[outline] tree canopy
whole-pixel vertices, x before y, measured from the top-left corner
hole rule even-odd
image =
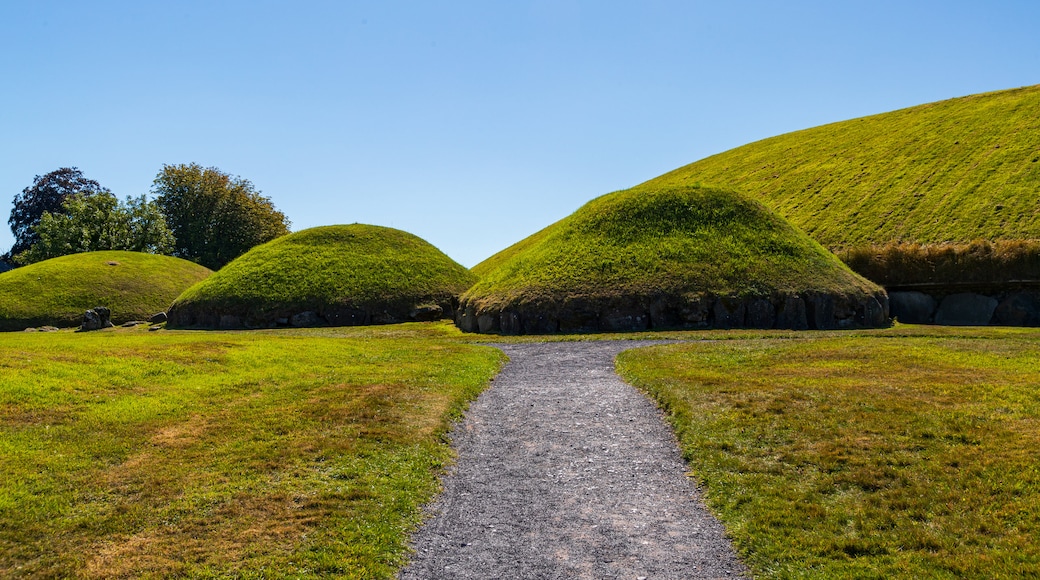
[[[58,214],[62,212],[62,204],[71,196],[89,196],[101,193],[110,193],[108,189],[101,186],[97,181],[85,178],[81,170],[75,167],[64,167],[41,176],[37,175],[31,185],[15,196],[9,222],[15,241],[9,255],[14,256],[26,251],[40,240],[35,228],[39,223],[44,213]]]
[[[103,191],[86,196],[75,195],[67,197],[58,213],[45,212],[34,229],[39,239],[29,249],[14,256],[16,262],[24,265],[74,253],[108,250],[122,250],[158,254],[169,254],[174,248],[174,238],[156,204],[148,201],[143,195],[138,198],[128,198],[122,203],[111,193]]]
[[[165,165],[153,182],[152,193],[176,240],[173,255],[190,260],[212,269],[218,269],[255,246],[289,233],[289,222],[284,214],[276,209],[269,198],[262,196],[249,180],[227,174],[215,167],[206,168],[193,164]]]

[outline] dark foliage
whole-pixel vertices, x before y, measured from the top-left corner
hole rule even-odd
[[[77,167],[65,167],[34,178],[33,184],[15,196],[9,222],[15,241],[8,255],[15,256],[27,250],[40,240],[33,228],[39,224],[43,213],[61,214],[63,201],[72,196],[87,196],[103,192],[110,193],[108,189],[101,186],[97,181],[85,178]]]

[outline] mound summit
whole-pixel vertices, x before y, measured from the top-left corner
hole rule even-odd
[[[166,310],[180,293],[212,273],[209,269],[182,259],[166,256],[124,251],[101,251],[68,255],[39,262],[0,274],[0,330],[10,331],[45,325],[67,327],[79,325],[86,310],[105,305],[111,310],[113,322],[117,324],[134,320],[145,320],[157,312]]]
[[[882,289],[849,270],[836,257],[760,203],[729,190],[693,185],[659,187],[641,186],[595,198],[568,217],[494,255],[473,269],[482,279],[463,295],[455,323],[465,331],[529,334],[564,332],[642,330],[653,328],[755,327],[760,328],[833,328],[853,326],[879,326],[887,323],[887,297]]]
[[[360,325],[435,319],[451,315],[458,295],[475,282],[475,276],[425,241],[411,234],[390,228],[358,224],[313,228],[290,234],[254,248],[225,266],[208,279],[188,289],[178,297],[169,312],[169,326],[208,328],[258,328],[280,326]]]

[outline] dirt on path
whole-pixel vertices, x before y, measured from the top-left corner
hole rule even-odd
[[[452,433],[459,460],[444,481],[444,491],[430,508],[432,516],[413,538],[414,553],[411,564],[398,575],[403,580],[419,579],[508,578],[680,579],[748,577],[719,524],[703,507],[696,488],[688,477],[674,437],[654,405],[614,373],[614,357],[621,351],[653,343],[630,341],[605,341],[501,345],[511,360],[492,385],[471,406],[464,420]]]

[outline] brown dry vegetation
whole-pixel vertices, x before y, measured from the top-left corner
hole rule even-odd
[[[976,240],[966,243],[947,243],[929,244],[898,242],[853,248],[837,254],[853,270],[874,282],[889,288],[923,284],[943,286],[972,285],[996,285],[1027,282],[1040,283],[1040,240]]]
[[[328,337],[258,333],[151,333],[136,329],[94,333],[0,334],[0,576],[128,578],[151,577],[391,577],[404,556],[407,532],[420,518],[420,507],[436,489],[436,472],[451,455],[441,435],[469,398],[479,392],[498,367],[501,354],[489,348],[427,340],[423,330],[432,325],[413,325],[410,331],[396,330],[396,336]]]

